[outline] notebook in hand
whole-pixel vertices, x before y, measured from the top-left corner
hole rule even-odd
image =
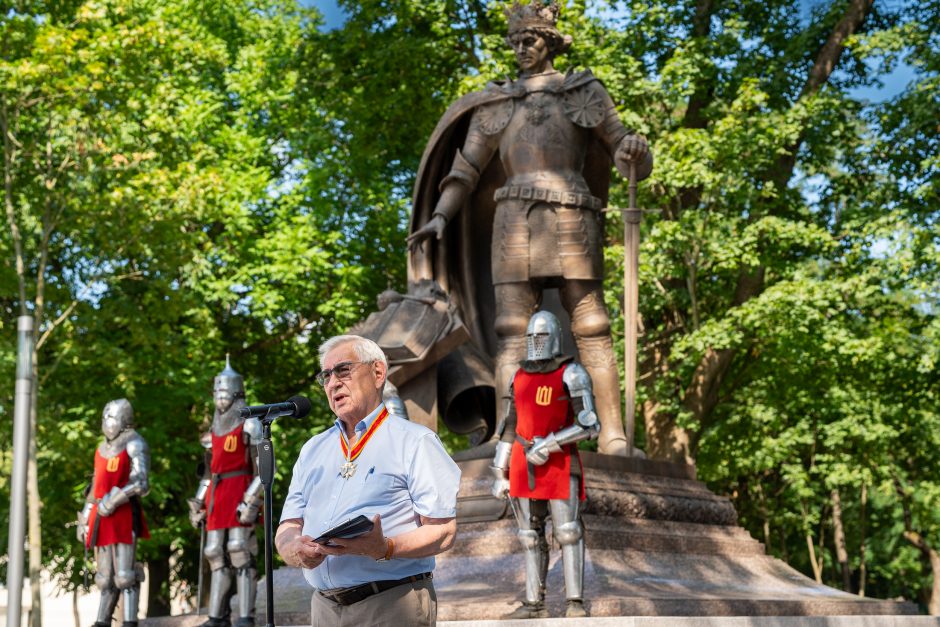
[[[339,538],[352,538],[367,533],[373,529],[374,525],[370,519],[363,515],[359,515],[329,529],[313,541],[319,544],[329,544],[330,539]]]

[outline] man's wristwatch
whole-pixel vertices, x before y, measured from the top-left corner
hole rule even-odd
[[[389,561],[393,555],[394,549],[394,542],[391,538],[385,537],[386,542],[387,546],[386,551],[383,557],[375,560],[379,562]]]

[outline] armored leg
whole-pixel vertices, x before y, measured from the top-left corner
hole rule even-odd
[[[583,600],[584,548],[583,530],[579,516],[579,478],[573,475],[570,479],[570,491],[568,500],[554,499],[549,502],[555,537],[561,546],[567,600]]]
[[[204,554],[211,570],[211,576],[209,606],[209,625],[228,625],[230,612],[230,601],[233,594],[232,585],[233,573],[225,554],[226,529],[221,529],[208,531]]]
[[[254,618],[256,583],[256,572],[255,557],[257,553],[257,542],[253,528],[243,527],[229,529],[227,548],[232,566],[235,570],[237,593],[237,605],[238,619],[235,624],[239,627],[252,627],[254,623]]]
[[[529,319],[539,306],[540,296],[529,282],[495,284],[496,310],[495,330],[497,338],[496,373],[497,423],[505,418],[505,405],[502,401],[508,394],[509,384],[526,352],[525,334]]]
[[[110,627],[113,614],[119,599],[120,592],[115,585],[115,563],[113,550],[116,545],[97,547],[95,582],[100,591],[100,600],[96,622],[96,626],[106,626]]]
[[[560,292],[563,305],[570,315],[573,333],[579,354],[579,359],[591,377],[597,411],[601,426],[598,441],[598,448],[600,453],[625,456],[629,455],[620,409],[621,397],[620,380],[611,337],[609,316],[603,300],[602,286],[599,281],[569,280]]]
[[[546,501],[518,498],[517,502],[518,510],[521,514],[520,527],[517,533],[523,548],[526,572],[526,602],[531,603],[540,603],[544,600],[545,590],[545,583],[548,567],[548,546],[545,536],[545,525],[547,514],[547,505]]]
[[[116,570],[114,579],[116,588],[121,591],[124,601],[123,616],[124,624],[136,625],[138,613],[140,584],[142,569],[139,574],[135,558],[136,541],[130,544],[114,544],[114,559]]]

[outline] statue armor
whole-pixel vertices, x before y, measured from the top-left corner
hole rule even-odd
[[[243,379],[232,367],[227,356],[225,369],[214,379],[214,397],[216,408],[209,434],[201,440],[210,452],[206,473],[199,483],[195,496],[189,501],[191,523],[198,527],[205,525],[207,532],[204,555],[211,569],[208,620],[203,627],[228,627],[231,623],[231,599],[237,596],[235,627],[252,627],[254,623],[257,542],[254,529],[263,499],[263,488],[257,469],[257,456],[255,448],[261,440],[261,424],[256,418],[243,419],[238,411],[246,405]]]
[[[527,359],[535,361],[545,360],[562,355],[561,342],[561,326],[556,316],[546,311],[539,311],[533,315],[529,322],[526,334],[527,348]]]
[[[548,515],[552,516],[554,535],[561,547],[569,616],[584,616],[583,597],[584,542],[579,512],[580,502],[585,498],[582,468],[576,445],[579,441],[598,437],[598,424],[590,377],[584,367],[560,353],[560,324],[551,312],[540,311],[533,315],[528,325],[529,359],[522,362],[510,384],[507,402],[507,418],[501,431],[491,469],[496,480],[493,491],[497,497],[509,496],[519,529],[518,536],[523,550],[526,573],[526,603],[509,617],[514,618],[535,618],[548,616],[544,608],[545,582],[548,560],[548,545],[545,539],[545,522]]]
[[[506,386],[524,355],[526,322],[541,305],[543,289],[558,287],[561,303],[571,317],[571,330],[582,363],[595,385],[600,424],[599,449],[602,453],[628,455],[621,415],[620,380],[610,332],[610,323],[602,292],[604,234],[602,208],[606,205],[611,163],[626,177],[633,158],[639,180],[648,177],[652,169],[652,157],[641,138],[621,124],[615,104],[601,82],[588,70],[561,73],[553,69],[550,56],[538,67],[526,67],[518,79],[492,83],[484,90],[467,95],[452,106],[435,129],[421,163],[416,184],[412,244],[432,234],[434,216],[442,218],[449,232],[426,249],[413,248],[409,266],[409,282],[436,279],[462,307],[460,315],[468,322],[474,345],[464,352],[482,349],[494,358],[496,399],[507,396]],[[510,44],[514,35],[530,33],[562,53],[571,42],[555,29],[558,6],[537,4],[515,5],[508,11]],[[490,230],[493,235],[488,252],[478,240],[478,233]],[[495,309],[495,324],[492,330],[479,325]],[[448,254],[459,253],[458,268],[448,267]],[[439,193],[433,193],[430,178],[441,181]],[[486,294],[490,286],[496,296],[491,302]],[[506,417],[497,405],[497,422]],[[471,210],[459,211],[469,203]]]
[[[132,407],[126,399],[117,399],[106,404],[102,414],[102,431],[106,438],[96,449],[94,479],[86,495],[86,501],[78,516],[78,538],[89,548],[95,550],[96,566],[95,582],[100,591],[100,601],[95,627],[110,627],[118,600],[123,596],[123,627],[136,627],[139,605],[140,585],[144,580],[143,566],[135,560],[137,539],[150,537],[139,500],[149,493],[149,451],[146,443],[134,428]]]
[[[382,395],[383,401],[390,414],[397,416],[409,421],[409,416],[404,402],[399,395],[397,387],[389,381],[386,381]]]

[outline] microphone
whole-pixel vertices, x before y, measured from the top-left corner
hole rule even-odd
[[[271,404],[248,406],[240,409],[239,414],[241,418],[256,417],[265,418],[263,417],[277,418],[287,416],[297,418],[302,418],[307,416],[310,412],[311,408],[311,401],[306,397],[297,395],[292,397],[284,402]]]

